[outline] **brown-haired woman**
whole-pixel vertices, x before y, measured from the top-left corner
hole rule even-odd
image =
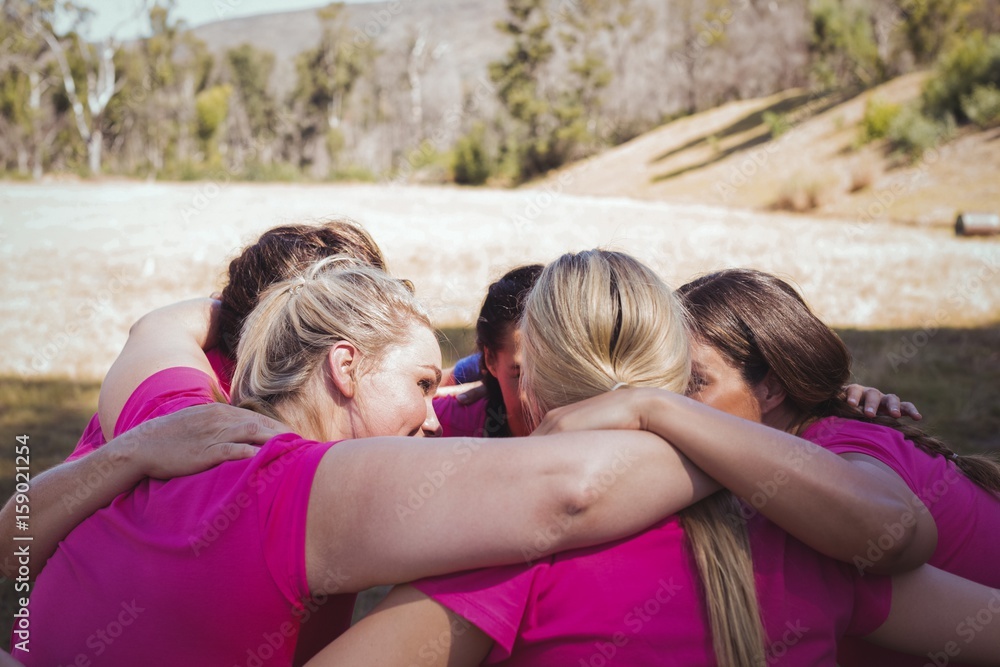
[[[904,571],[924,562],[994,588],[1000,585],[1000,463],[985,455],[960,456],[917,428],[888,417],[865,417],[843,399],[841,389],[851,374],[849,351],[836,334],[814,315],[794,288],[775,276],[754,270],[734,269],[706,275],[678,289],[691,316],[693,380],[689,395],[707,405],[778,430],[754,429],[744,420],[732,419],[676,395],[622,392],[554,414],[542,432],[570,428],[622,427],[639,423],[669,440],[708,474],[749,502],[744,519],[759,511],[822,553],[853,563],[862,572]],[[894,664],[918,665],[924,662],[853,640],[842,645],[838,659],[842,665]],[[869,488],[841,489],[838,470],[847,465],[869,472],[872,484]],[[794,435],[826,449],[818,453]]]
[[[135,447],[133,442],[154,443],[154,438],[123,439],[109,450],[90,460],[87,455],[102,449],[115,424],[102,425],[98,414],[94,414],[67,462],[32,480],[32,511],[36,525],[47,526],[34,537],[27,575],[33,579],[54,551],[59,541],[81,520],[112,500],[123,488],[130,488],[146,476],[165,478],[199,472],[223,461],[251,456],[257,451],[244,443],[262,443],[277,433],[274,422],[263,417],[247,421],[246,413],[233,411],[228,419],[216,412],[190,415],[184,422],[167,418],[172,430],[186,427],[195,433],[203,433],[209,419],[216,420],[215,444],[178,437],[177,445],[163,452],[149,446]],[[242,325],[268,286],[297,275],[316,261],[339,254],[352,257],[363,263],[385,271],[387,265],[378,245],[361,225],[346,217],[335,217],[312,224],[283,225],[268,230],[229,263],[226,283],[221,293],[217,331],[211,341],[204,340],[205,354],[218,387],[228,396],[236,355]],[[0,542],[8,544],[16,533],[13,497],[0,512]],[[0,574],[14,578],[18,565],[7,559],[0,564]],[[200,318],[189,324],[190,336],[204,338],[204,325]],[[176,311],[183,317],[183,306]],[[119,465],[125,459],[131,465]]]

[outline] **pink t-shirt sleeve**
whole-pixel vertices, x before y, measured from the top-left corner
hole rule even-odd
[[[212,393],[213,379],[203,372],[189,367],[174,367],[157,372],[142,382],[127,400],[120,414],[113,434],[117,436],[151,419],[172,413],[187,407],[215,402]]]
[[[270,440],[254,458],[255,471],[249,482],[250,490],[257,495],[259,519],[265,557],[269,571],[288,602],[300,611],[304,609],[303,601],[310,597],[305,559],[306,525],[310,495],[317,469],[323,456],[336,443],[322,443],[304,440],[295,434],[284,434]],[[331,577],[337,577],[337,572],[329,572]]]
[[[540,565],[533,566],[523,564],[477,570],[425,579],[413,583],[413,586],[444,607],[461,616],[484,632],[495,642],[494,647],[483,664],[492,664],[509,658],[531,596],[532,586]]]
[[[851,622],[846,631],[846,635],[857,636],[867,635],[878,629],[887,619],[891,608],[892,594],[891,578],[887,576],[869,574],[865,575],[855,575],[853,579],[854,601],[854,609]]]
[[[74,450],[66,460],[67,462],[79,459],[94,451],[107,443],[104,438],[98,414],[94,414],[84,431]]]
[[[913,478],[911,471],[915,445],[906,441],[901,433],[890,428],[842,418],[826,418],[810,426],[801,436],[836,454],[857,453],[872,457],[893,469],[911,489],[919,488],[919,481]]]

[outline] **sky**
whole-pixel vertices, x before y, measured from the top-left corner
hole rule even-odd
[[[325,6],[331,0],[175,0],[173,15],[184,20],[191,26],[249,15],[304,9]],[[78,0],[78,4],[92,9],[94,13],[87,35],[88,39],[103,39],[112,33],[119,39],[131,39],[148,33],[148,22],[144,15],[141,20],[126,20],[138,13],[147,0]],[[349,2],[357,2],[366,0],[345,0]]]

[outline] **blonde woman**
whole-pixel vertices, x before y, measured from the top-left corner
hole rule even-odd
[[[27,665],[80,664],[98,659],[103,665],[288,665],[306,653],[299,639],[304,620],[322,615],[328,638],[348,627],[355,591],[441,573],[523,560],[526,549],[546,553],[621,538],[704,496],[712,486],[658,437],[643,433],[583,434],[492,442],[473,440],[413,440],[438,428],[430,403],[440,378],[440,350],[426,314],[403,283],[342,257],[317,263],[302,277],[279,283],[267,292],[243,326],[233,384],[233,401],[288,425],[289,432],[270,439],[254,457],[228,462],[205,472],[166,481],[146,479],[82,522],[61,543],[38,578],[30,600],[31,644],[14,655]],[[210,304],[198,302],[139,321],[101,389],[100,420],[118,436],[157,416],[212,402],[219,395],[202,348],[211,347]],[[590,493],[610,469],[623,481],[599,494]],[[682,478],[688,481],[665,487],[663,478]]]
[[[837,639],[845,634],[866,635],[885,644],[917,652],[951,651],[957,626],[991,604],[1000,608],[1000,593],[928,567],[894,579],[873,575],[863,577],[853,568],[821,556],[762,518],[743,521],[736,501],[726,492],[706,500],[628,540],[547,556],[539,554],[537,563],[440,577],[397,588],[379,608],[317,657],[311,665],[470,665],[499,663],[517,665],[727,665],[834,665]],[[627,255],[599,250],[561,257],[545,269],[529,297],[521,327],[523,385],[530,413],[536,422],[549,411],[611,390],[634,392],[645,386],[683,392],[690,377],[684,316],[673,294],[652,271]],[[987,628],[961,647],[962,661],[995,661],[1000,652],[1000,628]],[[606,490],[628,482],[609,473],[602,481]]]

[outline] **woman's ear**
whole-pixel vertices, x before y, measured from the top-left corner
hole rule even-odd
[[[775,374],[769,370],[763,379],[754,386],[752,390],[759,404],[762,418],[783,404],[787,395],[785,388]]]
[[[483,351],[483,356],[484,364],[488,372],[494,377],[498,377],[496,356],[492,349],[489,347],[484,346]]]
[[[350,399],[354,397],[356,386],[356,371],[360,358],[359,350],[351,343],[347,341],[340,341],[333,345],[328,353],[326,362],[328,371],[333,384],[344,397]]]

